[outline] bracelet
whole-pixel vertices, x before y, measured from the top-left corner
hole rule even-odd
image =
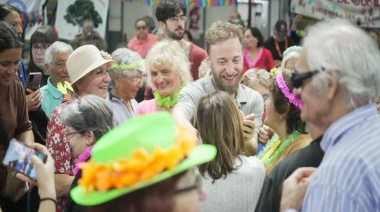
[[[40,201],[40,202],[47,201],[47,200],[52,201],[57,207],[57,203],[55,199],[54,198],[50,198],[49,197],[45,198],[41,198]]]

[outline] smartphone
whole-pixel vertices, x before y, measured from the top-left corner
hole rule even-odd
[[[33,90],[31,91],[37,91],[35,90],[39,89],[40,84],[42,76],[42,73],[38,72],[31,72],[29,75],[26,88],[29,89]]]
[[[48,156],[36,150],[31,148],[13,138],[10,142],[9,146],[3,161],[3,164],[20,173],[25,175],[30,178],[34,180],[36,180],[36,174],[35,167],[29,163],[31,159],[32,155],[36,155],[38,157],[44,162],[46,161],[47,157]]]

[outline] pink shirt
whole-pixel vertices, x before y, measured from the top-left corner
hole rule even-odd
[[[157,112],[157,108],[156,104],[155,99],[151,99],[149,100],[145,100],[141,102],[138,104],[136,109],[135,110],[135,116],[138,116],[146,114],[151,113]]]
[[[157,36],[152,34],[147,33],[147,38],[145,41],[141,41],[136,38],[138,37],[135,36],[129,41],[128,46],[129,49],[136,52],[143,58],[145,58],[147,54],[150,49],[155,43],[157,40]]]

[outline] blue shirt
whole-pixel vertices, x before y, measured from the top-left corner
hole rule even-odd
[[[28,75],[27,77],[26,68],[24,63],[21,59],[19,62],[18,71],[19,72],[17,72],[21,82],[24,88],[26,87],[27,79]]]
[[[63,100],[63,95],[51,82],[51,78],[49,77],[47,81],[47,85],[44,86],[40,88],[40,90],[42,97],[41,102],[41,106],[47,117],[50,119],[51,115],[53,110],[61,104]]]
[[[356,212],[365,211],[367,212],[380,211],[380,119],[377,114],[376,107],[372,102],[355,110],[347,114],[332,124],[327,130],[321,142],[321,147],[325,154],[323,161],[317,170],[308,188],[303,204],[302,211],[311,212],[317,211],[330,212]]]
[[[138,104],[136,100],[131,98],[130,103],[133,111],[129,111],[129,110],[126,106],[121,100],[114,96],[109,92],[109,98],[110,104],[112,108],[114,113],[115,123],[116,126],[134,117],[135,116],[134,112]]]

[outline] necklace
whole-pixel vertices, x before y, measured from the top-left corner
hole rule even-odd
[[[259,46],[257,54],[254,61],[252,63],[248,55],[248,51],[245,47],[243,51],[244,58],[246,62],[247,63],[249,68],[253,68],[257,65],[258,61],[262,58],[261,57],[263,50],[263,49],[264,48],[260,47]]]
[[[281,51],[278,43],[276,39],[275,40],[275,47],[278,54],[282,59],[283,57],[282,51]],[[285,49],[284,47],[285,51],[288,47],[288,42],[286,36],[285,39]]]
[[[123,99],[120,99],[121,101],[127,109],[129,113],[130,112],[133,112],[134,114],[134,109],[133,109],[131,101],[129,99],[129,102],[131,110],[129,108],[127,104],[126,105],[126,101],[125,103]]]
[[[275,134],[265,147],[263,151],[258,155],[258,158],[261,159],[265,167],[277,160],[278,158],[284,151],[288,146],[300,133],[297,131],[293,131],[282,143],[277,134]]]
[[[162,97],[157,90],[154,91],[154,95],[156,104],[158,106],[162,106],[168,109],[172,107],[177,103],[180,90],[182,89],[182,87],[177,91],[173,93],[173,94],[166,97]]]
[[[85,151],[80,154],[76,162],[75,161],[75,166],[73,170],[73,174],[74,176],[78,173],[79,169],[78,165],[83,162],[84,162],[90,157],[92,150],[92,146],[88,146],[90,147],[86,147]]]

